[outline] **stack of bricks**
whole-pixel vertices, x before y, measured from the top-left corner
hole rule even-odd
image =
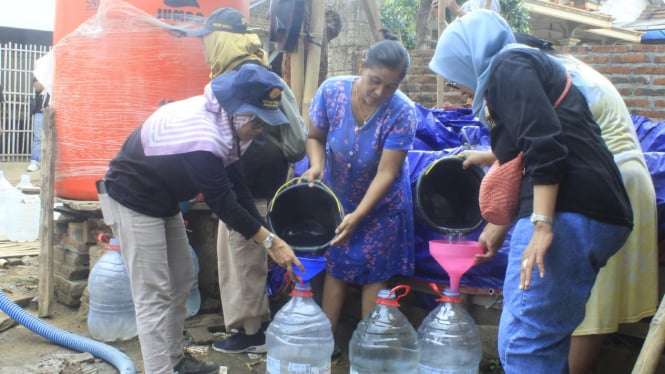
[[[103,232],[110,233],[110,229],[99,219],[91,218],[81,222],[69,220],[66,216],[56,222],[55,242],[53,251],[54,259],[54,293],[57,301],[71,307],[78,307],[81,302],[81,297],[87,286],[89,272],[95,262],[101,255],[102,250],[97,241],[97,235]]]

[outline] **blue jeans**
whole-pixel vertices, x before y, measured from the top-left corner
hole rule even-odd
[[[31,155],[30,160],[35,162],[39,165],[41,158],[42,136],[43,113],[35,113],[33,121],[33,134],[31,150]]]
[[[530,287],[525,291],[518,290],[522,255],[530,242],[533,232],[533,226],[528,217],[517,222],[511,237],[508,261],[503,291],[504,303],[499,325],[498,349],[503,368],[507,374],[518,373],[569,373],[568,356],[572,331],[583,321],[587,301],[599,270],[613,254],[621,248],[631,231],[626,227],[603,223],[575,213],[560,213],[555,215],[553,229],[554,239],[544,258],[545,276],[540,278],[538,268],[534,266]]]

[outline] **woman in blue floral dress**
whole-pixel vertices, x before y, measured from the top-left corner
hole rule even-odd
[[[405,76],[410,64],[408,52],[400,43],[386,39],[371,46],[360,65],[360,76],[344,76],[327,79],[319,88],[314,97],[309,111],[311,122],[306,148],[310,166],[301,179],[310,182],[321,180],[331,188],[343,206],[346,215],[336,231],[337,235],[328,251],[322,306],[335,333],[349,283],[362,287],[362,315],[366,316],[373,308],[379,290],[388,286],[389,279],[396,275],[412,275],[414,268],[412,193],[409,178],[407,152],[412,147],[417,123],[415,104],[397,88]]]

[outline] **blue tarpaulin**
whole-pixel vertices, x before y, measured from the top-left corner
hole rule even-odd
[[[443,157],[457,154],[467,147],[488,149],[490,144],[489,139],[489,130],[473,117],[470,108],[458,108],[450,110],[427,109],[417,104],[418,113],[418,126],[413,150],[408,153],[411,180],[414,193],[418,177],[431,163]],[[634,115],[632,117],[656,191],[659,228],[659,240],[665,237],[665,127],[662,122],[652,122],[646,117]],[[416,272],[414,278],[422,280],[447,283],[448,277],[444,270],[429,254],[429,240],[446,239],[445,235],[426,225],[414,207],[415,225]],[[460,286],[477,288],[498,290],[502,288],[506,265],[510,232],[504,244],[497,254],[488,262],[474,266],[465,273],[460,282]],[[302,174],[307,168],[308,163],[307,158],[296,164],[296,175]],[[482,229],[481,227],[465,236],[466,240],[476,240]]]
[[[641,42],[645,44],[665,44],[665,30],[648,30],[642,35]]]

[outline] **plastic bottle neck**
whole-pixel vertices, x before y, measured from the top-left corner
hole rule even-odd
[[[446,288],[440,298],[436,299],[436,301],[444,303],[462,303],[462,300],[459,292],[454,292],[449,289],[451,288]]]
[[[288,295],[293,296],[295,296],[308,298],[312,298],[313,294],[311,289],[311,285],[308,283],[304,283],[296,282],[294,287],[290,294]]]
[[[382,305],[396,307],[400,307],[399,300],[408,294],[410,287],[408,286],[401,285],[391,289],[393,290],[383,289],[379,290],[377,297],[376,304],[378,305]],[[405,292],[400,294],[396,292],[401,290],[405,290]]]
[[[120,244],[118,240],[114,238],[111,238],[108,244],[107,249],[112,250],[120,250]]]

